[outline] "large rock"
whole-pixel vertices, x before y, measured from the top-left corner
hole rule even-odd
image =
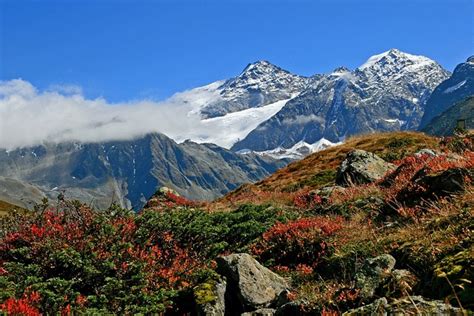
[[[232,297],[236,298],[245,311],[251,311],[259,308],[272,307],[279,297],[280,293],[288,289],[289,286],[285,279],[279,276],[263,266],[248,254],[243,253],[239,254],[234,254],[217,258],[218,272],[227,278],[228,285],[226,294],[232,301]]]
[[[389,304],[386,298],[379,299],[370,304],[354,309],[348,311],[343,314],[343,316],[347,316],[364,315],[368,316],[391,315],[463,315],[468,315],[459,308],[454,307],[441,301],[432,300],[434,301],[427,300],[420,296],[411,296],[400,299],[394,301]]]
[[[352,316],[361,315],[372,316],[387,315],[386,310],[388,307],[388,302],[386,298],[382,298],[375,300],[373,303],[353,309],[350,310],[344,313],[343,312],[343,316]]]
[[[275,315],[276,310],[275,309],[267,308],[263,308],[254,311],[242,313],[241,316],[271,316]]]
[[[461,168],[453,168],[442,172],[431,174],[425,174],[424,170],[421,171],[419,175],[415,175],[415,182],[426,189],[425,195],[431,195],[442,196],[460,192],[464,191],[468,182],[471,181],[467,179],[472,179],[474,171],[473,169]]]
[[[354,150],[349,152],[345,159],[341,164],[336,175],[336,184],[344,186],[348,186],[354,184],[364,184],[374,182],[382,178],[387,172],[395,169],[395,165],[387,162],[375,154],[361,150]]]
[[[196,302],[197,308],[197,315],[202,316],[225,316],[225,301],[226,285],[227,285],[225,280],[221,280],[218,282],[213,281],[201,284],[195,289],[194,294]]]
[[[474,169],[462,168],[454,168],[434,173],[428,173],[426,169],[422,169],[410,180],[415,183],[420,189],[415,191],[410,188],[406,188],[400,191],[396,197],[398,201],[403,201],[408,205],[416,204],[422,200],[431,200],[455,194],[464,192],[467,186],[474,178]]]
[[[385,254],[380,256],[366,260],[366,261],[359,271],[357,272],[355,277],[356,285],[361,291],[360,293],[362,298],[370,298],[374,296],[375,292],[384,281],[390,274],[394,267],[396,262],[395,258],[388,254]]]

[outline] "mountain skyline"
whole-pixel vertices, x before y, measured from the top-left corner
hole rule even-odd
[[[111,103],[104,99],[89,99],[82,94],[80,89],[63,89],[59,87],[54,90],[41,91],[25,80],[11,80],[0,83],[0,102],[4,105],[1,109],[0,147],[8,149],[24,146],[30,146],[46,142],[59,142],[68,140],[85,142],[130,139],[142,136],[150,132],[161,132],[181,143],[188,138],[201,142],[211,142],[229,148],[238,140],[243,138],[261,123],[275,114],[283,107],[288,99],[277,98],[281,101],[252,109],[230,113],[225,117],[215,117],[202,121],[199,109],[205,106],[208,101],[214,98],[218,87],[224,85],[226,81],[217,81],[208,85],[179,93],[164,101],[158,102],[147,100],[140,100],[133,102]],[[288,72],[274,65],[269,64],[285,73],[297,77],[306,78]],[[227,80],[236,80],[247,70],[248,66],[239,75]],[[227,134],[223,135],[220,131],[225,127]],[[305,80],[312,80],[319,75],[315,75]],[[363,66],[364,60],[358,64]],[[260,62],[248,64],[258,65]],[[219,135],[218,140],[213,135]],[[26,124],[28,130],[23,129]]]

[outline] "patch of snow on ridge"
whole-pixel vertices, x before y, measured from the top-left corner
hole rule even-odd
[[[290,148],[287,149],[282,147],[278,147],[274,149],[265,151],[255,152],[257,154],[263,156],[267,156],[271,157],[275,159],[286,159],[298,160],[303,158],[311,154],[325,149],[334,146],[341,144],[343,142],[334,143],[324,138],[322,138],[316,142],[312,144],[306,143],[305,141],[301,141],[297,143]],[[243,150],[238,153],[249,153],[253,151]]]
[[[188,139],[198,143],[213,143],[228,149],[239,140],[244,138],[261,123],[276,114],[291,99],[285,99],[262,107],[245,109],[241,111],[229,113],[222,116],[201,120],[199,126],[193,129],[183,130],[182,134],[172,137],[178,142],[182,142]],[[199,115],[198,111],[189,114],[192,115]]]
[[[176,93],[165,102],[175,104],[188,105],[192,108],[188,115],[198,114],[201,109],[207,105],[220,99],[220,91],[218,88],[226,81],[224,80],[220,81],[217,81],[207,85],[182,92]]]
[[[462,87],[466,82],[466,80],[464,80],[455,85],[446,89],[443,93],[445,94],[450,93]]]
[[[407,123],[406,122],[406,121],[398,119],[382,119],[386,122],[391,123],[397,123],[401,126],[402,126]]]

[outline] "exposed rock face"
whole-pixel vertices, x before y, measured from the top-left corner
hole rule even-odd
[[[472,177],[474,170],[471,170],[463,168],[452,168],[454,169],[449,169],[440,173],[431,174],[427,175],[423,175],[423,171],[419,176],[415,175],[415,182],[425,188],[426,188],[425,195],[431,195],[442,196],[460,192],[464,191],[467,184],[468,179],[472,179]]]
[[[372,303],[355,309],[350,310],[344,313],[343,312],[343,316],[349,316],[364,315],[371,316],[382,315],[386,315],[385,309],[386,310],[388,306],[388,302],[386,298],[381,298],[376,300]]]
[[[215,100],[201,109],[201,114],[206,118],[211,118],[246,109],[264,106],[281,100],[288,99],[302,91],[312,79],[293,74],[274,65],[265,60],[249,64],[237,77],[228,80],[218,87],[219,97]]]
[[[402,201],[408,201],[407,205],[423,199],[434,199],[454,194],[460,193],[465,191],[468,182],[472,181],[474,178],[474,170],[465,168],[454,168],[432,174],[427,174],[426,170],[422,169],[413,177],[412,181],[423,189],[416,192],[408,189],[401,190],[397,196],[397,200]]]
[[[227,278],[228,287],[226,295],[235,296],[242,307],[244,311],[251,311],[260,308],[265,308],[273,306],[279,298],[280,293],[289,288],[287,281],[260,264],[249,254],[241,253],[217,258],[218,271]]]
[[[394,165],[383,160],[383,159],[372,153],[361,150],[354,150],[349,153],[346,158],[341,164],[338,170],[336,178],[336,184],[346,186],[354,184],[362,184],[374,182],[380,179],[389,171],[395,169]]]
[[[457,66],[451,76],[437,86],[429,98],[426,103],[426,108],[420,124],[421,129],[425,128],[436,116],[440,115],[458,102],[462,101],[471,96],[474,95],[474,60],[472,56],[464,63],[462,63]],[[468,115],[470,113],[464,113]]]
[[[361,289],[361,296],[365,298],[370,298],[374,296],[376,290],[389,275],[395,265],[396,261],[391,255],[386,254],[370,259],[366,260],[365,264],[362,267],[357,273],[355,279],[357,288]]]
[[[447,110],[436,116],[422,129],[423,132],[434,135],[443,136],[449,135],[453,135],[456,127],[457,127],[457,121],[461,119],[464,120],[466,129],[474,129],[474,96],[467,97],[468,98],[458,102],[449,107]],[[474,94],[474,90],[472,93]]]

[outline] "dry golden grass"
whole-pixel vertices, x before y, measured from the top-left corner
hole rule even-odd
[[[23,212],[23,211],[27,211],[27,210],[21,207],[11,204],[7,202],[3,201],[0,200],[0,216],[4,216],[8,214],[12,211],[15,210]]]
[[[247,196],[260,195],[264,192],[280,192],[291,191],[291,187],[316,189],[318,186],[311,183],[312,177],[317,174],[326,171],[331,170],[335,171],[347,154],[349,152],[354,149],[362,149],[376,154],[387,160],[392,160],[401,158],[406,155],[411,154],[423,148],[430,148],[435,149],[439,148],[439,139],[422,133],[412,132],[390,132],[388,133],[378,133],[356,136],[347,139],[343,144],[312,154],[302,160],[291,163],[286,167],[279,170],[267,178],[254,184],[247,184],[228,194],[224,197],[214,202],[213,204],[220,207],[227,205],[231,202],[239,201],[244,202]]]

